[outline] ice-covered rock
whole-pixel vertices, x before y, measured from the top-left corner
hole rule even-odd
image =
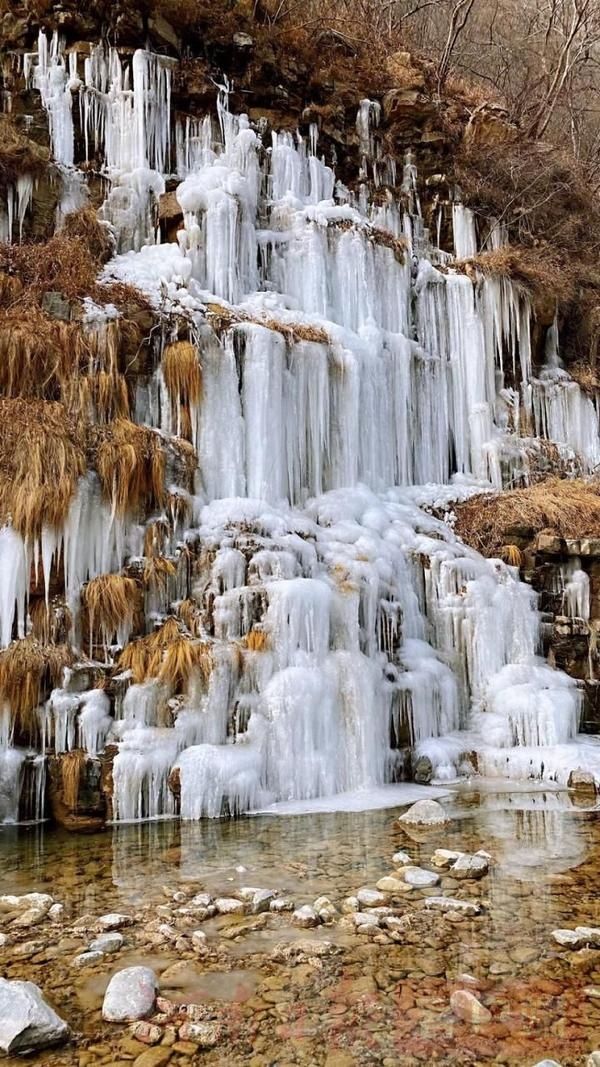
[[[0,977],[0,1048],[9,1055],[33,1052],[63,1043],[68,1040],[70,1033],[69,1027],[45,1001],[41,991],[33,982],[15,980],[9,981]]]
[[[146,1017],[153,1011],[158,988],[157,977],[152,969],[142,966],[132,966],[117,972],[111,978],[105,994],[102,1010],[103,1019],[110,1022],[132,1022]]]

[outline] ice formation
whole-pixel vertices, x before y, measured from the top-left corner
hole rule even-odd
[[[540,627],[534,594],[504,562],[484,560],[418,505],[442,507],[477,489],[525,483],[544,437],[583,471],[600,461],[597,409],[560,366],[556,332],[549,331],[545,368],[534,372],[530,335],[532,311],[527,293],[505,278],[469,278],[452,264],[478,252],[478,232],[470,210],[458,201],[453,207],[454,254],[435,248],[419,214],[416,169],[411,158],[403,166],[403,200],[389,188],[373,202],[368,185],[395,184],[395,166],[379,154],[377,103],[361,100],[357,120],[362,165],[358,195],[344,188],[319,150],[316,126],[305,137],[259,128],[228,110],[226,84],[218,91],[217,118],[189,116],[170,127],[170,62],[139,50],[129,62],[99,45],[82,64],[41,35],[38,53],[26,65],[48,113],[54,156],[65,165],[73,164],[72,108],[78,98],[87,154],[100,156],[109,188],[102,214],[114,229],[118,252],[104,276],[137,284],[162,312],[184,324],[202,371],[202,399],[189,407],[190,438],[198,454],[194,493],[172,486],[187,521],[167,527],[171,556],[186,552],[199,562],[146,602],[147,633],[185,603],[194,605],[194,623],[180,628],[206,648],[211,670],[192,672],[191,685],[176,693],[156,677],[135,685],[126,673],[114,706],[102,690],[78,691],[68,678],[40,711],[47,746],[62,752],[81,746],[94,759],[108,741],[119,746],[113,767],[115,820],[212,816],[361,790],[365,795],[403,777],[408,753],[429,757],[438,781],[474,773],[565,782],[573,766],[588,765],[600,779],[600,747],[578,736],[581,696],[575,682],[540,659]],[[100,501],[94,475],[81,482],[62,535],[45,531],[40,545],[27,545],[10,527],[0,531],[1,601],[1,644],[27,631],[27,577],[33,558],[46,577],[63,546],[67,595],[79,643],[78,600],[82,583],[142,556],[144,529],[119,519]],[[167,439],[183,430],[182,412],[170,395],[160,359],[170,335],[156,337],[154,373],[137,384],[135,419]],[[0,746],[0,818],[16,818],[24,755],[5,736]],[[173,175],[183,221],[175,242],[161,244],[154,206]],[[580,567],[564,581],[565,612],[581,619],[589,617],[589,590]],[[89,328],[100,329],[115,311],[95,308]],[[21,219],[27,191],[20,191],[11,218]],[[507,235],[492,224],[490,242],[497,248]]]

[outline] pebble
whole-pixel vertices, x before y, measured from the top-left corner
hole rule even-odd
[[[466,916],[472,916],[479,915],[482,910],[481,906],[474,902],[448,897],[433,896],[425,898],[424,907],[443,911],[460,913]]]
[[[65,909],[63,904],[59,903],[55,903],[48,909],[48,916],[50,920],[54,922],[61,921],[63,917]]]
[[[11,923],[12,927],[23,928],[30,927],[39,923],[47,916],[47,909],[35,907],[22,911],[18,917]]]
[[[97,921],[102,930],[108,931],[113,930],[117,930],[124,927],[132,925],[133,922],[132,917],[118,913],[109,913],[100,917]]]
[[[161,1027],[152,1023],[145,1021],[137,1021],[131,1028],[130,1034],[135,1040],[148,1045],[156,1045],[162,1039],[162,1031]]]
[[[418,888],[426,888],[436,886],[440,881],[440,877],[437,873],[428,871],[418,867],[410,866],[403,869],[401,873],[404,880],[408,885]]]
[[[453,876],[457,878],[478,879],[488,873],[489,867],[488,859],[481,855],[474,854],[474,855],[463,854],[451,867],[451,872]]]
[[[291,920],[294,925],[305,928],[315,927],[319,925],[319,917],[313,907],[309,905],[304,905],[293,912]]]
[[[412,864],[412,860],[410,856],[406,852],[402,851],[397,851],[392,857],[392,861],[395,865],[400,866],[408,866]]]
[[[215,1048],[222,1036],[222,1028],[218,1023],[212,1022],[186,1022],[179,1029],[178,1034],[181,1039],[191,1041],[203,1049]]]
[[[48,894],[33,892],[19,896],[11,895],[0,895],[0,913],[18,910],[23,911],[34,908],[48,912],[54,901],[53,897]]]
[[[214,903],[218,913],[222,915],[239,914],[245,914],[247,909],[246,903],[235,898],[217,898]]]
[[[396,895],[408,893],[413,888],[408,883],[396,877],[390,876],[385,876],[376,883],[376,888],[382,892],[388,894]]]
[[[359,889],[356,895],[356,898],[362,907],[371,908],[386,905],[387,899],[383,893],[377,890],[366,887]]]
[[[87,966],[98,962],[103,958],[104,954],[102,951],[96,950],[88,950],[76,955],[73,960],[74,966],[79,967]]]
[[[199,930],[192,931],[191,937],[192,945],[196,948],[205,948],[207,944],[207,936],[203,931]]]
[[[431,861],[434,866],[444,869],[449,869],[458,860],[463,856],[462,852],[444,849],[441,848],[434,851]]]
[[[492,1017],[491,1012],[468,990],[461,989],[455,991],[450,998],[450,1005],[452,1010],[456,1016],[466,1022],[474,1024],[484,1024],[491,1021]]]
[[[295,909],[295,903],[292,899],[283,897],[277,897],[270,901],[269,908],[271,912],[278,913],[292,911]]]
[[[124,940],[123,935],[115,931],[102,934],[91,942],[89,946],[89,953],[111,954],[117,952],[122,947]]]

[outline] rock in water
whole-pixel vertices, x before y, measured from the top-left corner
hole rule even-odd
[[[102,1010],[103,1019],[110,1022],[132,1022],[142,1019],[151,1013],[154,1007],[158,986],[156,975],[149,967],[134,966],[123,969],[112,976],[105,994]]]
[[[426,756],[420,756],[415,763],[413,771],[413,778],[416,784],[428,785],[431,781],[433,776],[433,766],[431,760]]]
[[[70,1037],[70,1030],[68,1026],[44,1000],[40,989],[33,983],[26,981],[9,981],[0,977],[0,1049],[9,1055],[15,1053],[25,1053],[42,1049],[65,1042]]]
[[[433,799],[423,799],[412,805],[404,814],[399,817],[398,821],[407,825],[426,826],[442,825],[449,822],[448,816],[441,805]]]
[[[490,1011],[468,990],[457,990],[451,995],[450,1004],[452,1010],[456,1016],[466,1022],[474,1024],[483,1024],[491,1021],[492,1016]]]

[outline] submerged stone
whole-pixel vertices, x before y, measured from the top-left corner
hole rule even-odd
[[[437,801],[427,798],[418,801],[399,817],[398,821],[407,825],[422,826],[430,826],[441,825],[449,822],[449,818],[441,805]]]

